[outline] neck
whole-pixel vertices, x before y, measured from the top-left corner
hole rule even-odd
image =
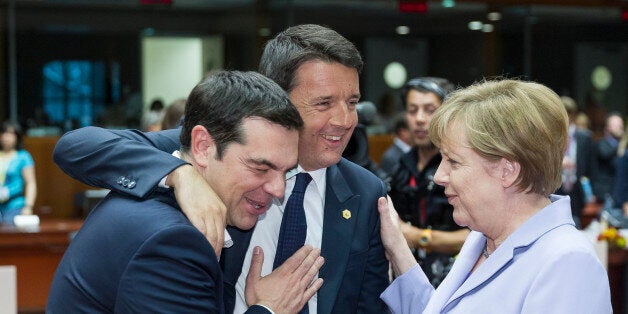
[[[503,214],[498,215],[499,219],[494,225],[498,226],[498,230],[489,230],[484,233],[487,238],[487,252],[490,254],[514,232],[529,219],[545,207],[551,203],[548,197],[537,194],[526,194],[522,192],[516,192],[505,196],[506,202],[501,202],[503,209],[499,211]]]

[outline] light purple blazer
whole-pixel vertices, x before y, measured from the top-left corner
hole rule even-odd
[[[533,216],[508,237],[475,271],[471,271],[483,249],[486,239],[483,234],[473,231],[468,236],[449,274],[435,291],[418,265],[394,280],[381,296],[393,313],[571,313],[612,313],[609,283],[606,271],[600,262],[591,243],[574,226],[568,197],[551,195],[552,203]]]

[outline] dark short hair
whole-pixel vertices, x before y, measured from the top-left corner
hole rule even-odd
[[[423,93],[430,92],[436,94],[439,98],[442,103],[445,100],[446,96],[455,89],[454,85],[446,79],[437,77],[418,77],[410,80],[405,84],[402,90],[402,99],[405,107],[408,93],[412,90],[415,90]]]
[[[23,148],[23,136],[24,134],[20,124],[16,122],[9,120],[3,122],[0,130],[0,134],[2,134],[10,130],[12,130],[16,135],[16,145],[15,150],[19,150]]]
[[[401,130],[408,130],[408,125],[407,120],[405,114],[402,112],[394,116],[393,125],[393,130],[394,134],[398,134]]]
[[[271,80],[256,72],[224,71],[217,71],[207,77],[193,89],[187,100],[184,119],[180,137],[183,151],[188,151],[191,143],[191,131],[194,126],[201,125],[206,128],[213,138],[217,148],[217,159],[221,159],[224,151],[228,145],[233,142],[244,144],[242,125],[243,119],[251,117],[259,117],[271,122],[282,126],[290,130],[301,130],[303,122],[296,108],[291,102],[286,92]]]
[[[345,66],[356,69],[359,74],[363,66],[363,62],[359,52],[353,44],[334,30],[316,24],[304,24],[288,28],[266,43],[259,65],[259,72],[272,79],[289,93],[295,86],[294,77],[296,71],[303,63],[313,60],[319,60],[332,63],[339,63]]]

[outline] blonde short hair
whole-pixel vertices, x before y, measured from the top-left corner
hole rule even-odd
[[[500,80],[498,81],[484,81],[451,93],[433,116],[429,129],[429,133],[433,143],[439,147],[443,141],[447,141],[449,127],[454,123],[465,131],[469,146],[481,156],[490,161],[497,161],[502,158],[519,163],[522,169],[515,183],[519,191],[548,195],[554,192],[561,184],[562,159],[567,145],[568,129],[568,115],[558,95],[548,88],[538,83],[513,80]]]

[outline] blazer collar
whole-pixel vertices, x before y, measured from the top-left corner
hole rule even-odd
[[[482,252],[486,239],[483,234],[473,231],[469,236],[459,256],[460,265],[456,265],[457,270],[451,280],[451,288],[459,287],[448,300],[446,305],[470,292],[488,280],[513,259],[519,248],[530,246],[546,233],[560,226],[567,224],[574,225],[569,205],[569,197],[551,195],[551,204],[542,209],[523,224],[500,245],[483,264],[472,273],[469,273]],[[441,285],[445,283],[446,279]]]

